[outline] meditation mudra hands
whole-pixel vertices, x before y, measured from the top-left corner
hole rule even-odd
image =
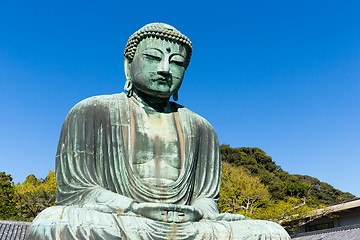
[[[158,221],[179,223],[184,222],[195,222],[200,220],[203,216],[202,212],[197,208],[187,205],[166,204],[156,203],[132,203],[130,210],[131,211],[143,217]]]

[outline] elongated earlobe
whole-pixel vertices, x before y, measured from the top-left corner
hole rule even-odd
[[[128,59],[126,57],[124,60],[124,68],[126,80],[125,84],[124,89],[127,93],[127,96],[130,97],[132,96],[133,92],[133,85],[131,80],[130,71],[130,63]]]
[[[132,96],[133,92],[133,85],[130,79],[127,79],[125,83],[124,89],[127,93],[127,96],[130,97]]]
[[[176,92],[173,96],[173,100],[176,101],[178,100],[178,92]]]

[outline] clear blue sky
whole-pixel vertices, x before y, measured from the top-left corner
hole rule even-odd
[[[338,188],[360,196],[360,107],[360,1],[226,1],[27,1],[3,0],[0,4],[0,170],[11,174],[16,182],[22,182],[29,173],[44,178],[49,169],[55,169],[55,155],[62,122],[73,105],[85,98],[96,95],[117,93],[123,91],[124,80],[123,67],[123,51],[128,37],[139,28],[150,22],[163,22],[173,25],[192,40],[194,48],[193,56],[179,94],[179,103],[208,119],[218,133],[220,143],[238,147],[246,146],[262,148],[279,165],[288,172],[313,176]]]

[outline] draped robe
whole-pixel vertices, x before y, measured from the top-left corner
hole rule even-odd
[[[166,186],[153,184],[143,181],[133,167],[135,138],[134,127],[138,113],[132,99],[122,93],[111,95],[92,97],[81,102],[74,106],[65,119],[60,137],[56,159],[56,174],[58,190],[55,207],[48,208],[38,215],[29,229],[27,239],[70,239],[218,239],[290,239],[283,228],[273,222],[245,219],[242,215],[220,214],[217,203],[220,184],[221,164],[219,145],[215,131],[204,118],[177,104],[171,102],[179,140],[181,167],[178,179]],[[148,219],[127,210],[134,201],[184,205],[190,205],[202,210],[204,218],[198,222],[170,223]]]

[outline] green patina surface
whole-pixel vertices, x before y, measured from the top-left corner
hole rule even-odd
[[[230,239],[291,239],[282,227],[272,222],[245,219],[242,215],[220,214],[217,203],[220,184],[221,163],[218,139],[213,128],[206,120],[180,105],[169,101],[171,95],[177,101],[178,92],[191,57],[192,47],[189,39],[171,26],[164,24],[157,23],[147,25],[131,36],[125,50],[125,71],[126,79],[125,90],[129,93],[93,97],[76,104],[66,117],[60,138],[56,159],[56,172],[58,188],[56,206],[45,210],[35,219],[28,232],[28,239]]]

